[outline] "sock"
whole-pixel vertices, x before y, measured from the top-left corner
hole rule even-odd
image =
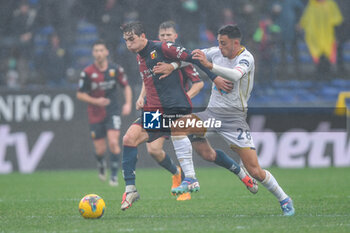
[[[288,197],[281,187],[280,187],[278,183],[271,173],[265,169],[266,175],[265,179],[261,182],[263,186],[269,190],[278,200],[279,201],[281,201]]]
[[[136,188],[136,186],[134,185],[126,185],[125,193],[126,191],[127,193],[130,192],[137,191]]]
[[[241,180],[245,178],[247,175],[247,173],[242,169],[241,168],[238,174],[236,174]]]
[[[242,175],[242,171],[245,175],[245,173],[236,162],[221,150],[215,149],[216,153],[216,158],[214,162],[214,163],[227,169],[231,171],[237,175]],[[243,179],[245,177],[244,175]],[[240,178],[242,179],[241,176]]]
[[[185,177],[196,179],[195,177],[195,173],[194,168],[192,157],[192,146],[190,140],[185,136],[171,136],[176,155],[182,169],[184,173]]]
[[[110,153],[111,170],[111,177],[116,177],[118,173],[119,163],[120,154],[118,154]]]
[[[98,163],[98,164],[102,164],[105,158],[105,156],[103,155],[99,155],[95,154],[95,157]]]
[[[135,147],[123,146],[123,157],[122,161],[123,175],[126,185],[126,186],[131,185],[135,185],[135,173],[137,158],[137,154],[138,152],[137,147]]]
[[[177,174],[178,170],[177,172],[177,168],[176,166],[168,154],[165,153],[165,158],[160,162],[159,163],[160,167],[161,166],[170,172],[174,175]]]
[[[100,173],[105,167],[106,162],[105,160],[105,156],[103,155],[99,155],[95,154],[95,157],[97,161],[97,165],[99,170],[100,170]]]

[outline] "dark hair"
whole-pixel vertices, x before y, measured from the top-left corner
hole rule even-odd
[[[218,34],[221,35],[226,35],[231,39],[241,39],[242,37],[242,35],[240,30],[238,26],[236,25],[228,24],[230,25],[225,25],[221,27],[218,31]]]
[[[133,33],[138,36],[141,36],[141,34],[145,33],[144,27],[143,26],[140,22],[136,21],[134,22],[128,23],[123,25],[120,27],[123,33]]]
[[[104,45],[106,48],[107,50],[108,48],[106,43],[103,39],[99,39],[97,40],[93,43],[92,48],[97,45]]]
[[[164,29],[173,28],[176,33],[176,23],[173,21],[164,21],[166,22],[161,23],[159,27],[159,30]]]

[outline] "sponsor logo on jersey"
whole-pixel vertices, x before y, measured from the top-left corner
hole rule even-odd
[[[142,79],[149,78],[151,78],[154,74],[151,68],[143,70],[143,72],[140,72]]]
[[[96,82],[92,82],[91,85],[91,89],[94,90],[98,89],[99,88],[101,90],[109,90],[113,88],[116,83],[116,81],[114,80],[109,80],[111,81]]]
[[[92,73],[91,77],[94,78],[98,78],[98,74],[96,73]]]
[[[111,77],[115,77],[115,69],[109,69],[109,76]]]
[[[151,59],[153,59],[157,58],[157,54],[156,50],[154,50],[149,54],[151,55]]]
[[[220,90],[221,93],[223,94],[227,94],[229,93],[223,90]],[[215,84],[214,86],[214,90],[219,91],[217,88]]]

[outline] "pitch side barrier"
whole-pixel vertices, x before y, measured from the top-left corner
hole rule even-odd
[[[90,135],[87,116],[87,105],[77,100],[75,90],[59,89],[43,89],[37,90],[1,90],[0,101],[0,173],[4,174],[14,172],[29,173],[39,170],[84,169],[95,169],[96,167]],[[350,166],[350,145],[346,130],[345,117],[338,117],[332,113],[334,109],[310,108],[270,109],[249,108],[247,117],[247,121],[250,127],[250,133],[254,140],[261,164],[265,167],[276,165],[280,167],[307,167]],[[147,154],[145,145],[141,145],[139,151],[138,167],[159,167],[155,161]],[[234,157],[236,157],[220,136],[215,135],[212,130],[208,130],[210,143],[215,147],[221,148]],[[134,111],[131,116],[122,118],[121,136],[132,123],[137,117],[142,117],[144,113]],[[213,166],[195,154],[194,161],[197,166]],[[167,141],[164,148],[176,161],[171,142]],[[194,112],[205,110],[201,109],[194,109]],[[246,136],[246,132],[242,132],[242,137]],[[221,113],[226,110],[220,109]]]

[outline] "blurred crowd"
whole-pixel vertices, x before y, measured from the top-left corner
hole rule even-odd
[[[177,24],[179,36],[178,43],[190,49],[216,46],[216,30],[224,24],[238,24],[243,32],[243,44],[255,55],[257,71],[257,82],[268,83],[275,80],[294,79],[306,79],[319,80],[330,79],[335,76],[345,78],[347,68],[344,51],[350,36],[349,20],[350,4],[349,0],[183,0],[20,0],[16,1],[0,0],[0,86],[15,88],[43,85],[58,87],[75,86],[80,69],[92,62],[89,46],[98,38],[104,39],[108,45],[112,60],[124,66],[128,73],[131,84],[141,83],[134,55],[126,50],[119,27],[124,23],[137,20],[144,24],[149,38],[157,39],[158,27],[161,22],[173,19]]]

